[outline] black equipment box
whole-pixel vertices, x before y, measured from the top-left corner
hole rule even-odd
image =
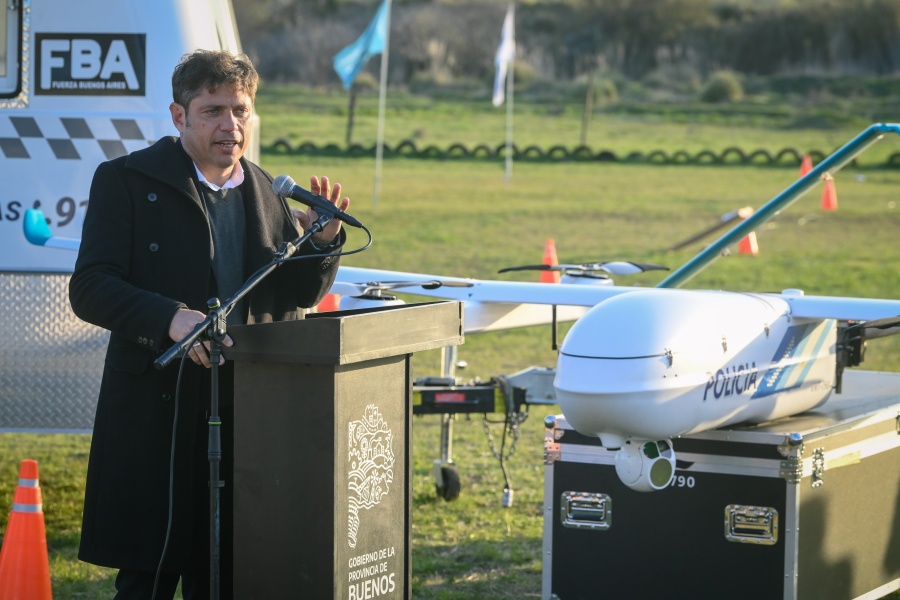
[[[673,483],[663,491],[644,493],[629,489],[617,478],[613,452],[600,446],[599,439],[578,434],[561,415],[546,420],[542,599],[547,600],[595,600],[599,598],[634,598],[823,599],[882,598],[900,586],[900,374],[849,370],[844,376],[843,392],[813,411],[763,424],[734,426],[673,439],[677,467]]]
[[[466,386],[450,384],[442,386],[437,385],[413,386],[413,415],[444,414],[492,413],[518,413],[526,402],[524,389],[515,387],[509,389],[512,398],[507,398],[502,389],[497,385],[474,385]]]

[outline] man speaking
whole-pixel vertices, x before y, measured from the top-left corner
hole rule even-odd
[[[319,217],[314,209],[292,211],[272,187],[272,176],[245,158],[258,76],[247,56],[201,50],[183,57],[173,72],[171,115],[180,136],[163,138],[150,147],[100,165],[94,174],[79,253],[68,292],[77,317],[111,331],[99,397],[89,462],[79,559],[118,570],[116,599],[173,598],[180,578],[185,599],[210,597],[209,468],[207,442],[210,390],[209,341],[192,345],[180,381],[177,363],[159,371],[152,366],[155,359],[174,343],[186,338],[207,316],[209,298],[229,299],[256,270],[270,264],[276,251],[286,242],[292,242]],[[281,264],[227,314],[228,325],[297,319],[327,293],[334,280],[345,235],[338,219],[333,219],[298,249],[306,258]],[[233,437],[233,368],[225,361],[219,372],[222,425],[221,597],[231,598],[231,497]],[[311,177],[311,191],[346,211],[350,201],[325,177]]]

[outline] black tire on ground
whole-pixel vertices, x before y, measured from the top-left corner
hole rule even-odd
[[[452,501],[459,497],[461,486],[460,478],[458,470],[452,466],[442,466],[441,471],[442,479],[444,483],[444,487],[435,486],[437,495],[446,501]]]

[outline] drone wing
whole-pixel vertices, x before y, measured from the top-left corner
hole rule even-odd
[[[405,291],[422,296],[462,301],[466,303],[466,331],[470,333],[549,323],[553,320],[552,312],[546,306],[557,306],[557,321],[575,321],[589,308],[613,296],[634,291],[644,291],[655,288],[615,286],[591,286],[483,280],[436,276],[437,275],[357,268],[341,266],[331,293],[349,295],[359,294],[361,282],[394,281],[420,281],[424,284],[438,282],[453,283],[432,288],[408,287]],[[900,317],[900,300],[818,296],[807,296],[799,292],[787,291],[781,294],[772,294],[788,301],[793,317],[862,321]]]
[[[791,308],[791,312],[794,317],[805,318],[832,319],[848,321],[866,321],[896,317],[900,316],[900,300],[818,296],[807,296],[797,292],[787,291],[781,294],[775,294],[788,302]]]
[[[425,284],[437,281],[446,283],[433,289],[410,288],[405,291],[418,295],[454,300],[467,301],[590,307],[610,297],[639,289],[648,289],[619,286],[599,287],[533,282],[520,282],[485,280],[441,276],[428,274],[401,272],[341,266],[331,292],[341,294],[348,292],[355,293],[360,287],[360,282],[409,281],[420,281]]]
[[[465,303],[465,333],[485,332],[544,324],[577,320],[591,307],[611,296],[642,288],[634,288],[610,286],[601,288],[590,286],[482,280],[438,276],[434,275],[369,269],[341,266],[331,293],[354,296],[375,282],[398,281],[410,282],[419,281],[428,285],[424,287],[405,286],[402,291],[421,296],[461,301]],[[433,286],[433,282],[442,282],[441,286]]]

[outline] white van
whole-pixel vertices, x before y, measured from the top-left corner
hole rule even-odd
[[[56,236],[80,238],[93,173],[99,163],[145,147],[165,135],[177,135],[169,114],[172,70],[182,55],[199,48],[241,51],[230,0],[157,0],[153,2],[128,0],[4,0],[0,13],[0,431],[39,430],[91,430],[107,334],[76,319],[68,303],[67,285],[76,257],[75,252],[30,245],[22,234],[25,209],[40,208]],[[247,157],[258,160],[258,134]]]

